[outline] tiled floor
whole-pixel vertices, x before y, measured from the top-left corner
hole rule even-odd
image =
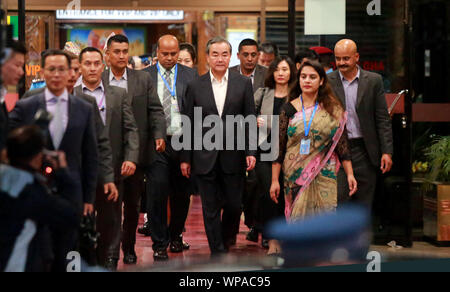
[[[199,263],[210,263],[210,254],[203,223],[200,197],[192,197],[192,205],[186,225],[186,231],[184,234],[184,238],[191,246],[190,250],[177,254],[169,253],[170,261],[165,263],[154,263],[153,259],[152,242],[150,237],[145,237],[137,233],[137,241],[136,250],[138,258],[138,266],[125,266],[121,260],[119,263],[119,270],[124,271],[134,270],[143,268],[154,269],[184,265],[193,265]],[[420,259],[450,258],[450,247],[439,247],[426,242],[415,242],[412,248],[393,248],[388,246],[372,245],[369,251],[380,251],[383,261],[398,261]],[[230,265],[235,268],[240,268],[236,263],[244,264],[246,259],[249,259],[248,263],[255,263],[255,261],[267,261],[266,252],[260,245],[246,240],[245,238],[248,228],[241,222],[240,234],[238,236],[237,245],[231,249],[229,254],[230,260]],[[212,269],[221,269],[212,265]],[[143,217],[141,217],[140,227],[142,225]],[[253,269],[248,266],[248,270]]]
[[[186,261],[194,260],[197,261],[204,259],[209,259],[210,254],[206,235],[203,222],[202,210],[200,197],[193,195],[191,207],[186,224],[186,231],[183,235],[185,240],[190,244],[191,248],[187,251],[177,254],[169,253],[169,262]],[[153,257],[152,242],[150,237],[146,237],[140,234],[137,234],[136,252],[138,257],[138,267],[126,266],[120,259],[118,269],[121,270],[133,269],[143,267],[152,267],[154,264]],[[265,256],[266,252],[261,246],[262,245],[245,240],[248,229],[241,221],[240,233],[238,236],[236,246],[230,250],[230,254],[241,257],[242,256]],[[142,216],[140,221],[140,227],[144,221]],[[166,263],[155,263],[159,265],[163,265]]]

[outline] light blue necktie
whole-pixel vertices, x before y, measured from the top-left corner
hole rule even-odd
[[[54,97],[53,101],[55,98],[56,100],[55,113],[53,120],[54,125],[53,128],[52,138],[55,149],[59,149],[62,140],[64,135],[63,114],[63,102],[60,98]]]

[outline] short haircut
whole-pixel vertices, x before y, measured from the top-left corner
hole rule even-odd
[[[15,41],[11,41],[13,42],[6,47],[9,48],[14,52],[12,53],[17,53],[25,55],[27,54],[27,50],[25,46],[22,42]]]
[[[107,46],[108,50],[113,42],[121,43],[125,43],[129,44],[129,40],[128,39],[125,35],[118,34],[109,38],[107,44]]]
[[[278,66],[281,62],[286,61],[290,69],[290,78],[288,82],[290,88],[296,81],[296,69],[295,65],[291,59],[287,56],[279,56],[281,57],[276,57],[269,67],[266,74],[265,85],[265,87],[267,87],[271,89],[275,89],[276,85],[276,80],[275,82],[274,74],[277,70]]]
[[[36,125],[31,125],[27,126],[21,127],[12,130],[9,134],[6,141],[8,158],[12,166],[16,166],[20,165],[25,166],[33,158],[43,150],[45,146],[45,139],[41,129]]]
[[[259,47],[257,42],[255,40],[251,39],[247,38],[249,39],[245,39],[240,42],[238,50],[240,52],[242,49],[242,47],[247,46],[256,46],[256,47],[259,52]]]
[[[41,67],[44,68],[45,68],[45,66],[46,58],[52,56],[64,56],[66,57],[69,69],[71,68],[71,59],[67,52],[57,49],[48,49],[50,50],[46,50],[43,55],[41,61]]]
[[[262,52],[266,54],[273,54],[277,57],[279,54],[277,45],[271,42],[266,42],[260,45],[260,52]]]
[[[195,63],[197,57],[196,52],[196,51],[193,45],[189,43],[183,43],[181,44],[180,45],[180,51],[184,50],[188,52],[190,54],[193,61]]]
[[[222,43],[226,43],[229,47],[230,55],[232,52],[232,46],[230,42],[226,39],[224,37],[218,36],[209,40],[206,47],[206,54],[208,54],[209,56],[211,46],[214,44]]]
[[[311,61],[319,61],[319,55],[313,50],[307,49],[303,49],[305,50],[300,50],[296,55],[295,59],[295,63],[302,63],[302,61],[305,57],[306,58]]]
[[[82,56],[87,52],[95,52],[99,53],[102,61],[103,61],[103,56],[102,52],[98,49],[94,47],[88,47],[84,48],[80,53],[79,58],[80,64],[82,60]]]

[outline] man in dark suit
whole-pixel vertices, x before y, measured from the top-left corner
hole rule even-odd
[[[230,68],[230,69],[240,73],[242,75],[250,78],[253,85],[253,91],[255,92],[260,88],[264,88],[265,76],[267,72],[267,68],[258,64],[259,54],[259,48],[257,42],[252,39],[244,39],[239,45],[239,50],[237,54],[241,64]],[[258,242],[259,233],[262,233],[261,219],[258,218],[258,208],[260,204],[258,200],[257,185],[257,180],[255,170],[247,172],[243,196],[243,210],[245,217],[245,223],[250,230],[246,237],[248,241]],[[239,229],[239,226],[236,226],[236,233]]]
[[[157,151],[162,153],[165,149],[166,127],[166,122],[163,109],[150,76],[147,72],[133,70],[127,68],[129,44],[128,39],[123,35],[115,35],[108,39],[106,55],[111,69],[103,72],[102,77],[103,85],[108,86],[108,85],[117,86],[125,89],[132,100],[132,107],[139,133],[139,156],[138,163],[136,167],[135,174],[124,180],[124,215],[122,241],[122,247],[124,254],[136,259],[134,248],[136,240],[136,231],[138,224],[140,209],[140,203],[141,197],[144,192],[144,174]]]
[[[104,194],[108,194],[111,200],[117,200],[118,196],[118,191],[116,186],[114,183],[114,175],[111,145],[102,120],[95,98],[85,94],[80,91],[74,92],[74,86],[81,74],[80,69],[79,57],[71,52],[65,51],[68,54],[71,60],[70,76],[66,87],[68,92],[86,101],[92,105],[94,110],[94,120],[98,147],[99,159],[99,167],[98,184],[102,186],[104,190]],[[40,88],[26,92],[21,98],[23,99],[32,96],[46,92],[45,91],[45,86],[44,88]]]
[[[80,57],[82,80],[81,84],[74,89],[76,94],[84,93],[93,96],[96,101],[96,107],[100,110],[102,123],[104,123],[112,149],[115,183],[120,189],[120,195],[118,200],[109,200],[108,195],[103,194],[103,189],[99,188],[97,192],[96,208],[97,212],[97,229],[100,234],[98,253],[99,262],[110,270],[116,270],[119,258],[123,194],[122,179],[133,174],[131,164],[134,170],[138,161],[139,151],[139,135],[131,107],[131,100],[123,88],[112,86],[104,86],[101,78],[104,68],[102,52],[90,46],[81,50]],[[134,255],[126,254],[124,258],[124,264],[135,264]]]
[[[228,248],[235,242],[236,234],[235,226],[240,222],[243,183],[245,176],[245,172],[253,169],[256,162],[256,151],[250,151],[248,145],[255,136],[251,135],[246,131],[245,136],[247,147],[236,148],[239,134],[223,124],[231,118],[243,117],[256,119],[252,85],[250,79],[228,69],[231,56],[231,46],[228,41],[221,37],[216,37],[207,43],[207,60],[211,68],[211,71],[188,84],[184,112],[191,122],[190,130],[183,132],[184,136],[190,136],[192,141],[205,138],[206,146],[186,149],[182,152],[181,165],[182,172],[185,177],[190,177],[192,164],[192,172],[196,177],[202,202],[205,226],[210,249],[213,255],[227,252]],[[214,131],[222,123],[218,133],[219,137],[211,137],[209,131]],[[197,125],[202,129],[201,136],[194,136],[194,129]],[[202,127],[205,119],[214,121],[208,126]],[[202,115],[195,114],[196,119],[194,121],[194,112],[198,112],[200,108]],[[243,123],[237,122],[238,127],[242,127]],[[221,209],[224,213],[221,219]],[[235,125],[231,125],[235,131]],[[212,124],[216,124],[213,129]]]
[[[153,84],[156,84],[157,91],[165,112],[167,137],[165,152],[156,154],[149,168],[148,203],[149,208],[148,212],[155,260],[168,260],[167,249],[170,241],[170,252],[178,253],[190,247],[183,241],[182,234],[190,206],[189,180],[182,176],[180,169],[180,151],[175,151],[171,145],[172,136],[178,136],[182,134],[180,113],[183,109],[185,92],[188,83],[198,77],[197,71],[177,63],[179,52],[179,43],[174,35],[165,35],[158,40],[157,49],[158,63],[154,66],[144,69],[150,73]],[[167,223],[167,206],[169,196],[171,213],[170,227]]]
[[[27,52],[25,46],[21,43],[17,42],[13,42],[8,48],[10,51],[9,56],[5,56],[5,60],[2,60],[1,75],[2,84],[1,82],[0,103],[0,161],[4,160],[6,154],[2,151],[6,146],[6,138],[8,130],[8,112],[6,107],[5,96],[7,92],[6,86],[17,86],[17,85],[24,74],[24,70],[23,69],[25,61],[25,56]]]
[[[359,58],[356,43],[351,40],[344,39],[337,43],[335,49],[335,55],[338,71],[329,74],[329,80],[334,92],[339,98],[348,112],[348,120],[347,127],[352,155],[352,163],[358,185],[358,191],[351,197],[351,201],[365,206],[370,213],[375,192],[377,176],[377,169],[380,168],[383,174],[389,172],[392,166],[393,144],[392,127],[386,102],[382,77],[377,74],[363,70],[357,65]],[[340,204],[348,201],[348,188],[344,173],[341,169],[338,178],[338,196]]]
[[[10,115],[10,129],[31,124],[38,110],[47,110],[53,117],[49,125],[48,136],[48,145],[51,150],[58,150],[66,153],[69,173],[74,183],[73,200],[79,211],[79,215],[93,213],[93,205],[95,198],[95,190],[98,172],[98,157],[97,142],[94,125],[94,113],[92,105],[77,97],[69,94],[66,87],[69,78],[70,58],[65,52],[58,50],[48,50],[42,58],[42,66],[47,86],[45,92],[19,101]],[[75,244],[77,240],[77,232],[68,230],[64,237],[64,241],[56,244],[57,248],[55,255],[57,264],[54,270],[65,271],[67,253],[75,248]]]
[[[267,72],[267,68],[258,64],[259,53],[259,49],[258,45],[256,41],[252,39],[244,39],[239,45],[239,50],[237,54],[241,64],[230,68],[230,69],[240,73],[242,75],[250,78],[252,82],[253,86],[253,92],[256,92],[260,88],[264,88],[265,76]]]

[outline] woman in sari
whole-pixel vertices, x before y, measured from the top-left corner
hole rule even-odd
[[[280,125],[279,156],[272,166],[272,174],[271,197],[277,204],[280,193],[279,175],[282,169],[284,174],[285,213],[287,221],[291,222],[325,212],[335,211],[337,207],[337,175],[341,160],[348,179],[351,196],[357,191],[357,183],[354,176],[348,144],[346,128],[347,115],[339,101],[333,94],[327,83],[327,76],[320,63],[307,61],[301,67],[298,74],[299,83],[293,91],[291,101],[283,106],[280,116]]]

